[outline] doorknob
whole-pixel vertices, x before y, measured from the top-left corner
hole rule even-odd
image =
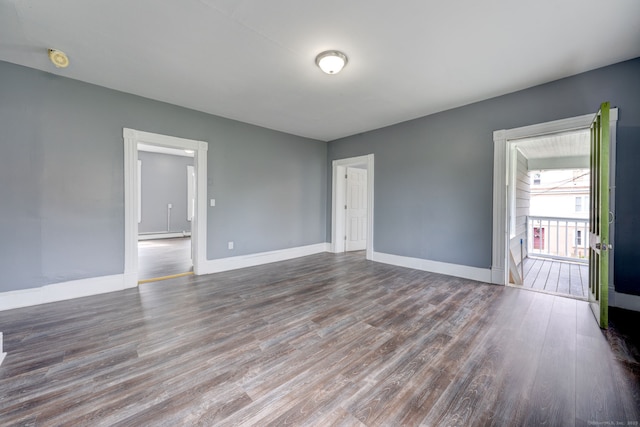
[[[596,243],[595,246],[596,249],[604,251],[609,250],[610,250],[613,248],[611,244],[608,244]]]

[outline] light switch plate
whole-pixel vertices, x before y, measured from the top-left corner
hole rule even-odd
[[[215,206],[215,199],[210,199],[210,206],[213,207]]]

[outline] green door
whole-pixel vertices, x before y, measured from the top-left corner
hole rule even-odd
[[[609,234],[609,196],[610,192],[609,179],[609,148],[610,144],[609,125],[609,114],[610,106],[606,101],[601,106],[591,126],[591,159],[590,163],[591,175],[590,231],[589,268],[589,302],[593,312],[601,328],[608,328],[608,289],[609,267],[609,253],[611,249]]]

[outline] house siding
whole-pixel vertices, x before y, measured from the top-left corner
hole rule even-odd
[[[510,250],[513,258],[519,267],[522,260],[527,257],[528,253],[527,225],[527,218],[529,214],[531,196],[530,187],[530,180],[528,172],[527,160],[519,150],[516,150],[516,165],[515,188],[515,235],[510,241]],[[519,243],[522,239],[522,245]]]

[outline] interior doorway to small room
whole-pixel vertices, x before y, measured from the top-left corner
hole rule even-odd
[[[332,182],[332,251],[336,253],[362,251],[367,259],[371,259],[373,250],[373,155],[369,155],[333,161]]]
[[[191,274],[193,270],[191,230],[195,212],[195,184],[194,151],[138,143],[138,278],[141,283],[160,280],[178,275]]]
[[[559,294],[579,299],[587,299],[589,294],[589,241],[590,171],[590,133],[589,128],[571,131],[509,141],[508,219],[508,277],[510,285],[548,293]]]
[[[207,159],[208,143],[204,141],[193,140],[153,133],[127,128],[123,128],[124,156],[124,265],[124,286],[133,287],[139,284],[139,259],[138,254],[139,218],[142,213],[139,208],[141,205],[139,197],[142,191],[138,159],[139,153],[138,144],[143,144],[174,149],[184,152],[186,150],[193,151],[194,174],[194,181],[193,214],[191,222],[191,239],[190,250],[193,268],[193,272],[186,272],[182,274],[200,274],[204,271],[206,262],[207,214]],[[176,216],[172,211],[172,217]]]

